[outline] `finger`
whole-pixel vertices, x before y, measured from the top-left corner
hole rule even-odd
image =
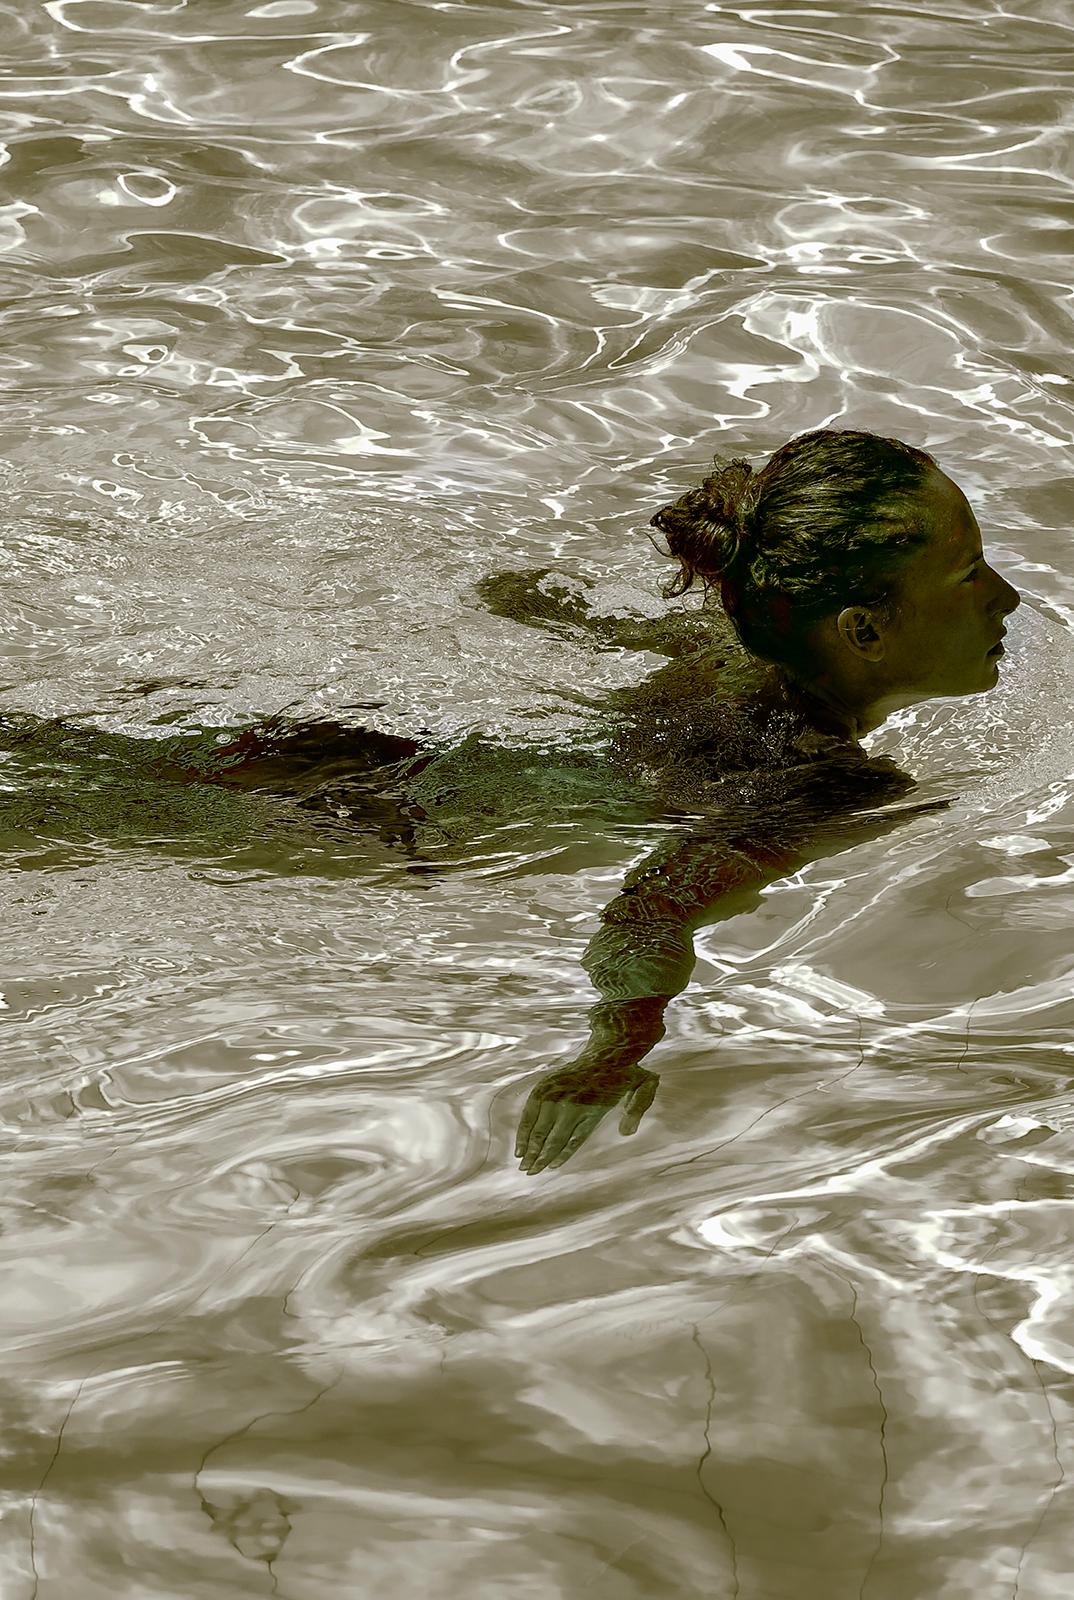
[[[569,1139],[557,1155],[546,1164],[550,1168],[558,1168],[565,1164],[591,1136],[602,1117],[599,1117],[575,1130]]]
[[[554,1124],[561,1108],[559,1102],[549,1101],[539,1101],[534,1104],[535,1115],[530,1118],[527,1128],[525,1142],[521,1152],[521,1161],[524,1168],[539,1155],[546,1139]]]
[[[576,1105],[568,1102],[553,1103],[554,1118],[544,1129],[538,1121],[539,1142],[532,1136],[521,1164],[523,1170],[530,1172],[541,1170],[550,1162],[569,1137],[582,1113]]]
[[[542,1106],[548,1102],[540,1100],[535,1090],[529,1097],[523,1110],[517,1130],[515,1144],[515,1156],[520,1157],[523,1153]]]
[[[607,1108],[588,1108],[581,1110],[576,1106],[570,1108],[574,1115],[563,1117],[546,1140],[539,1162],[531,1170],[543,1170],[546,1166],[561,1166],[590,1136],[606,1113]]]

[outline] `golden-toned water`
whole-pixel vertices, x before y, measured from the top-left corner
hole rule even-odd
[[[437,1596],[471,1600],[1067,1600],[1074,1547],[1074,1141],[1070,928],[1074,906],[1071,261],[1074,29],[1059,0],[944,0],[943,6],[498,3],[5,0],[0,105],[2,716],[38,741],[4,741],[0,1369],[3,1600],[159,1600]],[[512,566],[589,577],[605,617],[660,614],[647,517],[726,448],[760,458],[794,432],[826,422],[881,430],[928,447],[971,496],[992,559],[1023,592],[994,694],[919,708],[871,739],[953,806],[773,885],[756,911],[704,931],[694,984],[670,1012],[659,1100],[631,1141],[607,1124],[564,1170],[525,1178],[511,1158],[513,1128],[535,1074],[571,1057],[591,998],[578,962],[600,908],[655,838],[627,809],[552,781],[557,751],[587,726],[581,701],[639,681],[656,658],[493,615],[474,584]],[[480,772],[417,844],[271,797],[155,778],[155,741],[277,714],[344,719],[469,751],[506,739],[500,791],[479,803]]]

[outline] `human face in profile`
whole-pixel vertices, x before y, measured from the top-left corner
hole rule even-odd
[[[1005,618],[1021,603],[1018,591],[990,565],[984,553],[980,526],[962,490],[939,469],[933,470],[925,490],[925,509],[931,538],[904,570],[901,607],[893,625],[883,633],[885,679],[888,693],[920,699],[978,693],[992,688],[999,678]]]

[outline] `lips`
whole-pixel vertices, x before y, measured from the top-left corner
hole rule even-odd
[[[1002,640],[1006,635],[1006,629],[1004,629],[995,644],[986,653],[991,654],[995,653],[1004,654]]]

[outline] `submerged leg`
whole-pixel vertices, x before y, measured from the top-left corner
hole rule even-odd
[[[376,832],[384,843],[395,844],[412,854],[416,843],[415,824],[425,818],[422,808],[408,800],[406,785],[433,757],[415,740],[330,721],[303,722],[276,716],[241,732],[230,742],[216,747],[208,764],[195,775],[202,781],[228,788],[257,791],[295,800],[301,809],[324,814],[352,826]]]
[[[307,796],[312,788],[331,782],[366,779],[420,755],[421,746],[414,740],[332,721],[301,721],[277,716],[235,733],[230,742],[217,744],[209,759],[195,774],[203,781],[291,796]]]
[[[345,823],[349,831],[378,834],[383,842],[410,849],[422,809],[408,802],[404,783],[432,758],[416,741],[345,724],[274,717],[252,727],[176,734],[160,739],[113,733],[76,720],[11,714],[0,716],[0,761],[6,755],[9,797],[0,811],[0,833],[6,824],[30,836],[60,812],[77,831],[104,836],[114,831],[134,839],[143,825],[151,832],[194,837],[219,810],[185,803],[181,792],[205,788],[263,794]],[[241,825],[236,811],[228,827]]]

